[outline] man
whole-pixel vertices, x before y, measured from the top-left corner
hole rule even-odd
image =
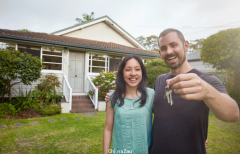
[[[224,86],[214,75],[204,73],[192,68],[189,64],[186,58],[186,53],[189,47],[189,42],[185,40],[181,32],[175,29],[166,29],[159,35],[159,54],[164,61],[170,68],[170,73],[161,75],[157,78],[153,87],[155,91],[154,110],[154,118],[151,142],[149,154],[159,154],[164,153],[168,154],[185,153],[207,153],[204,144],[207,138],[209,108],[217,118],[223,121],[230,122],[235,122],[239,120],[239,110],[235,101],[228,95]],[[167,104],[167,99],[164,99],[165,90],[164,89],[168,84],[174,92],[172,94],[173,105]]]
[[[161,57],[170,68],[170,72],[159,76],[155,81],[153,89],[155,90],[154,111],[154,120],[152,129],[151,144],[149,150],[149,154],[189,154],[198,154],[206,153],[205,145],[204,143],[207,139],[209,108],[217,118],[223,121],[230,122],[235,122],[239,120],[239,110],[236,103],[227,93],[225,87],[218,78],[213,75],[201,72],[191,67],[186,58],[186,53],[189,47],[189,42],[185,40],[183,34],[179,31],[175,29],[166,29],[159,35],[159,53]],[[173,91],[172,95],[173,105],[168,104],[168,99],[164,99],[165,92],[165,88],[168,84]],[[109,100],[106,96],[106,101]]]

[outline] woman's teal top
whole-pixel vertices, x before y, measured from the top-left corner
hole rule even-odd
[[[149,88],[146,88],[147,95],[147,99],[146,104],[142,107],[140,107],[140,101],[134,102],[140,98],[140,96],[134,99],[124,98],[124,105],[120,107],[119,107],[117,103],[114,107],[114,115],[113,138],[113,149],[112,149],[114,153],[124,153],[131,152],[134,154],[147,154],[151,139],[152,121],[152,113],[154,97],[154,90]]]

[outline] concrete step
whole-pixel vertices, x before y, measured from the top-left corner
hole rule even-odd
[[[90,112],[95,111],[94,106],[88,95],[76,95],[72,96],[72,108],[70,112],[76,113],[81,112]]]
[[[72,98],[72,100],[90,100],[89,96],[87,95],[73,95]]]
[[[90,112],[97,112],[97,109],[78,109],[76,110],[70,110],[70,113],[77,113]]]
[[[92,101],[90,100],[74,100],[73,99],[72,104],[92,104]]]
[[[94,105],[92,104],[72,104],[72,110],[85,109],[94,109]]]

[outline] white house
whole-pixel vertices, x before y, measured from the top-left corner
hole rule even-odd
[[[210,64],[203,64],[203,61],[201,61],[201,51],[196,52],[198,51],[194,52],[189,54],[187,54],[187,59],[191,67],[192,66],[194,68],[199,70],[203,72],[213,72],[217,70],[213,68],[212,68]]]
[[[4,29],[0,29],[0,48],[7,48],[11,47],[23,52],[31,53],[32,55],[40,57],[40,59],[44,59],[43,63],[46,67],[42,69],[42,73],[53,73],[57,74],[63,86],[63,93],[68,103],[62,105],[66,107],[64,111],[65,112],[73,111],[74,102],[76,104],[78,99],[85,99],[84,95],[87,95],[88,90],[95,88],[90,79],[92,77],[98,75],[101,70],[108,71],[117,71],[118,66],[123,57],[129,54],[137,54],[144,60],[159,57],[157,52],[148,51],[133,37],[107,16],[104,16],[93,20],[57,31],[51,34],[32,32],[24,32]],[[98,108],[97,96],[93,97],[91,106],[94,106],[94,110]],[[22,85],[23,91],[33,89],[37,82],[30,86]],[[77,106],[75,111],[85,111],[83,106],[74,105]],[[12,88],[18,89],[19,84]],[[97,95],[96,91],[95,95]]]

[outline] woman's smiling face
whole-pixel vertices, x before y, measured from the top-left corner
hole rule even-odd
[[[137,60],[133,58],[127,61],[125,66],[123,70],[123,77],[126,84],[126,88],[129,87],[133,88],[137,88],[142,79],[142,71],[141,66]]]

